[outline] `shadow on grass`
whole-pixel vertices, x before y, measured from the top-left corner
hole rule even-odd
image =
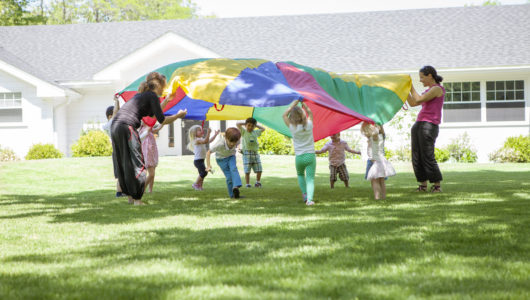
[[[99,298],[266,298],[270,299],[303,298],[370,298],[445,297],[498,296],[503,299],[530,293],[524,267],[514,274],[514,266],[529,261],[528,180],[529,172],[486,171],[445,172],[444,192],[440,194],[414,193],[415,184],[408,173],[388,179],[388,200],[374,201],[369,183],[356,177],[351,180],[352,188],[344,189],[339,181],[334,191],[328,188],[328,173],[319,173],[317,177],[316,207],[304,207],[295,178],[265,177],[263,189],[242,189],[245,199],[228,199],[223,178],[210,178],[203,192],[192,191],[189,181],[156,182],[154,194],[144,197],[151,205],[143,207],[129,206],[125,198],[115,199],[113,189],[104,189],[57,195],[0,195],[0,211],[18,205],[26,207],[28,211],[0,216],[0,220],[11,220],[44,217],[51,223],[80,223],[101,225],[126,224],[171,216],[192,217],[197,221],[204,217],[225,216],[229,219],[247,216],[271,220],[266,225],[241,222],[213,228],[200,224],[159,229],[131,230],[87,248],[48,254],[12,255],[1,259],[0,264],[14,264],[29,265],[40,271],[21,270],[11,273],[0,273],[0,298],[34,298],[39,291],[39,298],[89,298],[95,295]]]
[[[101,244],[78,251],[45,255],[28,255],[12,256],[3,260],[4,263],[30,263],[36,265],[58,264],[66,265],[88,260],[92,263],[87,266],[61,268],[52,275],[4,275],[0,277],[5,288],[14,287],[21,281],[38,287],[48,293],[51,299],[58,291],[70,298],[83,298],[87,295],[96,295],[106,298],[114,296],[121,298],[165,298],[168,292],[184,293],[190,289],[201,287],[238,286],[244,290],[266,291],[272,294],[271,298],[327,298],[374,297],[374,288],[387,288],[395,284],[401,290],[416,296],[488,294],[499,293],[506,295],[511,292],[528,290],[526,279],[503,277],[492,280],[478,275],[462,278],[459,271],[450,274],[452,267],[470,272],[486,272],[492,268],[501,273],[510,271],[505,261],[521,262],[528,258],[527,250],[514,244],[522,236],[504,239],[501,232],[507,228],[493,229],[483,233],[479,230],[486,222],[469,225],[461,234],[457,225],[446,226],[435,234],[421,236],[422,221],[400,220],[360,221],[354,217],[348,220],[317,219],[310,222],[282,222],[268,227],[250,226],[234,226],[218,228],[192,229],[173,228],[125,232],[120,238],[108,240]],[[471,256],[471,260],[449,268],[443,277],[431,271],[447,268],[443,259],[436,255],[440,252]],[[156,276],[125,274],[132,265],[143,266]],[[124,269],[121,275],[106,278],[104,270]],[[99,274],[104,277],[97,280],[83,280],[84,274]],[[285,286],[285,281],[301,282],[300,286]],[[164,273],[157,275],[156,265],[164,265]],[[487,245],[475,245],[478,241],[489,241]],[[403,268],[403,272],[393,272],[391,268]],[[319,280],[312,279],[318,273]],[[478,246],[476,251],[470,245]],[[492,247],[490,252],[484,246]],[[19,289],[18,295],[25,295]],[[155,264],[155,272],[150,265]]]

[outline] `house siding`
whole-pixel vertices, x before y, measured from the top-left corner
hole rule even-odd
[[[0,92],[22,92],[22,122],[12,123],[0,123],[0,146],[12,149],[20,159],[25,156],[32,145],[39,143],[50,143],[57,146],[53,129],[53,100],[44,100],[36,96],[36,88],[33,86],[0,70]]]

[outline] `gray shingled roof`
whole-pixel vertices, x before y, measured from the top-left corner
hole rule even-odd
[[[54,81],[91,79],[93,75],[107,66],[170,31],[182,36],[224,57],[263,58],[275,61],[289,60],[315,67],[338,72],[381,71],[416,69],[427,63],[439,68],[530,65],[530,5],[522,5],[448,8],[313,15],[214,19],[203,19],[37,26],[0,27],[0,46],[17,57],[46,78]]]

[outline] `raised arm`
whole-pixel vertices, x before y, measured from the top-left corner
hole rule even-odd
[[[295,102],[294,100],[285,112],[284,111],[283,117],[282,115],[284,121],[287,126],[291,125],[290,124],[289,117],[288,119],[289,114],[294,107],[300,102],[299,100],[295,100]]]
[[[211,131],[208,127],[206,135],[202,138],[197,138],[195,143],[198,144],[205,144],[209,143],[210,135]]]
[[[313,121],[313,115],[311,110],[310,109],[304,102],[300,101],[302,105],[302,108],[306,111],[308,118],[312,123]]]
[[[218,134],[219,134],[220,130],[216,130],[213,136],[213,138],[212,136],[208,142],[211,143],[214,141]]]
[[[420,105],[425,102],[429,101],[437,97],[439,97],[443,95],[443,90],[438,86],[434,86],[430,88],[428,92],[422,95],[419,95],[415,89],[413,85],[412,86],[412,87],[407,99],[408,104],[412,107]]]
[[[243,130],[243,126],[246,124],[243,122],[237,122],[236,124],[237,128],[241,131]]]
[[[257,124],[256,125],[256,126],[259,130],[264,131],[266,130],[266,128]]]
[[[116,115],[120,108],[119,97],[118,95],[115,95],[114,100],[114,107],[112,117],[113,119],[115,115]]]

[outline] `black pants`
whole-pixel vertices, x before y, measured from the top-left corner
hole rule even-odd
[[[111,129],[111,136],[113,149],[114,153],[113,158],[114,168],[119,181],[119,183],[123,193],[130,196],[134,199],[139,200],[142,198],[144,192],[146,177],[146,171],[141,146],[141,142],[137,131],[132,126],[124,124],[117,124],[113,123]]]
[[[204,159],[196,159],[198,160],[194,160],[194,166],[198,169],[199,175],[200,177],[204,179],[208,174],[206,171],[205,162],[204,164]]]
[[[439,128],[438,125],[428,122],[422,121],[418,121],[412,126],[411,133],[411,142],[412,162],[415,175],[418,182],[430,181],[432,183],[442,181],[442,176],[435,157],[435,142],[439,132]]]

